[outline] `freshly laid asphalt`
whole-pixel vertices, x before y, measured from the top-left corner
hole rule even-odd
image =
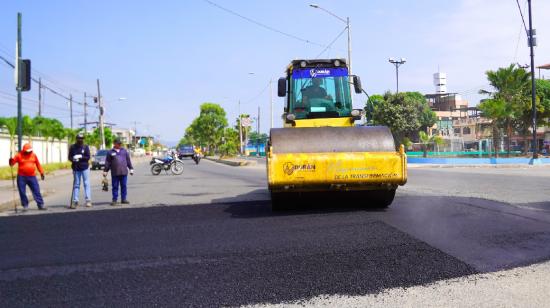
[[[445,279],[527,265],[550,259],[550,204],[543,201],[550,194],[543,189],[549,179],[541,169],[509,170],[409,170],[409,184],[399,190],[394,204],[386,211],[359,208],[356,200],[334,200],[328,205],[305,203],[299,210],[272,213],[265,185],[265,171],[260,167],[230,167],[205,161],[197,166],[187,161],[183,176],[150,175],[147,164],[140,164],[129,182],[131,206],[112,208],[106,205],[110,196],[94,187],[94,209],[65,210],[67,199],[62,189],[45,199],[50,209],[46,214],[37,211],[0,218],[0,307],[97,306],[230,306],[303,300],[322,295],[357,295],[374,294],[388,288],[415,286]],[[539,194],[516,200],[508,187],[520,188],[530,182],[529,189],[539,189]]]

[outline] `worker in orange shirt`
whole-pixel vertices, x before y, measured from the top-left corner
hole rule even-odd
[[[35,172],[37,168],[43,181],[45,178],[44,171],[37,157],[33,152],[33,150],[30,144],[26,143],[23,147],[22,151],[16,154],[15,157],[9,159],[9,165],[12,166],[18,163],[18,169],[17,184],[21,201],[23,207],[23,211],[27,211],[29,202],[26,193],[26,185],[30,187],[33,197],[37,204],[39,210],[46,210],[37,179]]]

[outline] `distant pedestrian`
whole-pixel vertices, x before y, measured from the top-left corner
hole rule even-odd
[[[121,197],[121,204],[129,204],[127,197],[127,176],[129,172],[132,176],[134,172],[129,153],[127,150],[122,147],[120,139],[115,139],[114,146],[109,152],[106,158],[105,166],[103,175],[106,176],[109,171],[111,171],[112,187],[112,199],[111,206],[117,206],[118,192],[120,185]]]
[[[78,207],[80,190],[80,184],[82,179],[85,195],[85,204],[87,208],[92,206],[91,198],[90,177],[89,161],[90,159],[90,151],[88,145],[84,144],[84,137],[83,133],[76,136],[76,143],[72,145],[69,150],[68,158],[72,162],[73,178],[72,198],[70,206],[71,209]]]
[[[36,178],[36,169],[38,169],[42,180],[45,180],[44,171],[37,157],[33,152],[31,144],[25,143],[21,152],[17,153],[14,157],[9,159],[9,165],[12,166],[18,164],[17,184],[22,206],[23,206],[23,211],[27,211],[29,202],[26,193],[26,186],[28,185],[31,190],[33,197],[37,204],[39,210],[46,210],[40,190],[39,184]]]

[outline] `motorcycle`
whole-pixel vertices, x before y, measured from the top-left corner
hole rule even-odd
[[[170,171],[176,175],[181,175],[183,172],[183,162],[179,159],[174,156],[176,155],[170,155],[163,159],[153,157],[150,162],[151,168],[151,173],[154,175],[159,175],[163,170],[166,172]]]
[[[198,165],[201,159],[201,155],[197,153],[193,154],[192,158],[194,162]]]

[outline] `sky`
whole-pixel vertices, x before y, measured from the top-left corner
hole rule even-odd
[[[0,16],[0,55],[13,61],[15,51],[17,11],[23,14],[22,56],[32,60],[33,78],[41,77],[45,84],[65,96],[73,95],[75,101],[82,102],[84,94],[97,95],[96,79],[100,79],[101,93],[105,100],[107,122],[115,123],[117,127],[136,128],[138,133],[156,136],[169,143],[177,142],[184,134],[185,129],[198,114],[202,102],[217,102],[226,110],[229,123],[233,125],[240,111],[256,117],[260,107],[260,132],[268,132],[270,124],[270,104],[269,81],[274,80],[273,92],[274,126],[280,128],[284,99],[276,96],[276,79],[284,76],[284,69],[292,59],[315,58],[346,28],[343,22],[321,10],[308,6],[314,3],[342,18],[350,17],[353,73],[361,77],[363,86],[370,95],[395,90],[395,68],[388,61],[389,57],[408,59],[399,72],[400,91],[434,92],[433,73],[438,71],[447,73],[448,91],[460,93],[474,107],[482,97],[477,92],[488,87],[485,72],[514,63],[529,64],[529,50],[516,0],[462,0],[448,1],[426,0],[411,1],[281,0],[277,1],[179,0],[166,1],[96,0],[92,1],[62,0],[37,1],[27,0],[3,0]],[[533,26],[537,31],[538,45],[535,50],[535,66],[550,63],[550,19],[543,15],[550,11],[550,1],[533,0]],[[12,69],[0,60],[0,116],[16,116],[16,103]],[[43,116],[58,118],[69,127],[70,115],[67,100],[45,91]],[[319,58],[344,58],[348,55],[345,32]],[[33,83],[33,90],[24,93],[23,112],[32,116],[38,113],[37,86]],[[83,106],[74,103],[74,127],[83,122]],[[354,98],[354,107],[361,108],[367,98],[357,94]],[[97,120],[97,108],[88,108],[89,120]],[[527,22],[527,0],[519,0]],[[550,71],[541,73],[550,79]]]

